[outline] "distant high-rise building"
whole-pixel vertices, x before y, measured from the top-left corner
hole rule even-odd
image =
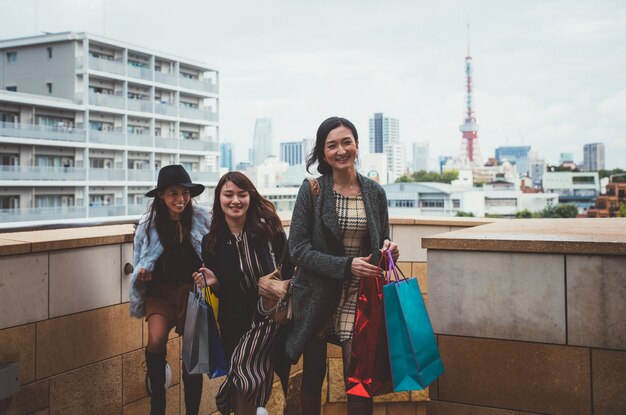
[[[224,143],[220,143],[220,167],[226,168],[230,171],[232,170],[234,165],[233,160],[232,143],[226,142]]]
[[[603,143],[593,143],[589,144],[584,144],[584,156],[583,167],[585,171],[596,171],[605,169],[605,148]]]
[[[385,145],[392,144],[399,144],[399,120],[394,118],[384,117],[382,113],[375,113],[373,118],[370,118],[369,123],[369,149],[370,153],[383,153]]]
[[[413,145],[413,170],[417,172],[421,170],[428,171],[429,149],[429,142],[414,142]]]
[[[399,142],[399,120],[394,118],[384,117],[382,113],[375,113],[373,118],[369,119],[369,143],[370,153],[385,153],[387,161],[387,178],[388,182],[392,182],[404,173],[405,157],[404,147]]]
[[[542,184],[543,175],[546,170],[546,164],[544,159],[539,157],[536,151],[530,151],[528,157],[529,169],[528,173],[533,182],[533,186],[540,187]]]
[[[463,124],[459,127],[462,134],[459,158],[462,165],[472,166],[482,166],[482,158],[478,144],[478,127],[475,116],[473,103],[472,56],[471,58],[469,43],[469,23],[468,25],[468,48],[467,55],[465,59],[466,85],[466,115]]]
[[[260,118],[256,120],[253,141],[253,156],[252,163],[256,166],[261,165],[268,156],[273,155],[273,143],[272,120],[271,118]]]
[[[496,148],[495,153],[496,159],[501,163],[506,160],[516,165],[517,170],[518,174],[523,175],[528,174],[529,170],[529,156],[530,146],[502,146]]]
[[[286,162],[291,166],[295,165],[304,164],[307,156],[311,150],[313,146],[313,139],[304,139],[301,141],[280,143],[280,160]]]
[[[384,151],[387,159],[388,175],[388,183],[393,183],[397,179],[402,176],[405,172],[405,167],[406,161],[404,145],[397,143],[395,144],[389,144],[385,146]]]
[[[303,163],[303,159],[302,142],[285,142],[280,144],[280,160],[286,162],[290,165],[297,165]]]

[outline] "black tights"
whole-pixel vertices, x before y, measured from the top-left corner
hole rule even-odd
[[[312,395],[320,393],[326,373],[327,345],[326,339],[319,336],[315,336],[309,340],[304,350],[303,357],[303,375],[301,389],[304,392]],[[344,372],[344,381],[347,380],[348,369],[350,364],[351,348],[352,344],[350,339],[349,341],[342,342],[342,352]],[[348,404],[354,403],[361,404],[361,403],[368,404],[372,402],[373,399],[347,394]]]

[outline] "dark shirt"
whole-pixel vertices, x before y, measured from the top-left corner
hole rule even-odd
[[[155,263],[154,276],[155,281],[171,283],[184,283],[193,281],[192,274],[200,268],[202,262],[193,248],[190,241],[186,238],[181,242],[179,242],[178,230],[179,222],[167,219],[165,226],[165,235],[164,235],[169,243],[161,243],[164,247],[164,251]]]
[[[244,276],[240,266],[240,262],[235,237],[231,234],[219,236],[215,254],[209,253],[206,249],[206,235],[203,241],[202,257],[206,266],[214,272],[219,282],[219,311],[218,316],[225,352],[230,356],[242,336],[250,327],[254,318],[262,318],[257,312],[258,295],[256,286],[252,289],[245,289],[242,283]],[[262,270],[262,274],[256,276],[256,280],[262,276],[274,270],[272,259],[269,250],[268,242],[251,239],[250,247],[257,253]],[[273,243],[278,262],[287,238],[283,233]],[[282,275],[285,280],[293,275],[293,267],[287,255],[282,267]]]

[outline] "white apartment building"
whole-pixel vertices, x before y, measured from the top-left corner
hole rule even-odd
[[[403,216],[455,216],[460,211],[473,213],[477,217],[483,217],[489,215],[504,217],[515,217],[516,213],[525,209],[535,212],[558,203],[558,195],[554,194],[534,193],[524,193],[517,189],[515,183],[502,181],[487,184],[481,188],[455,185],[444,183],[422,182],[396,183],[383,186],[386,192],[390,215]]]
[[[543,176],[543,188],[546,193],[553,193],[558,195],[559,203],[570,203],[576,205],[580,213],[584,213],[594,202],[598,194],[600,194],[600,184],[598,172],[582,172],[560,171],[546,171]]]
[[[36,221],[59,222],[85,221],[94,218],[108,220],[138,216],[146,210],[145,192],[155,185],[158,169],[169,164],[183,164],[193,180],[211,186],[218,180],[219,136],[219,72],[201,63],[86,33],[67,32],[0,41],[0,228]],[[202,204],[210,201],[207,192],[199,197]]]

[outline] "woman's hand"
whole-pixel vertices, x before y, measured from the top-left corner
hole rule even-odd
[[[397,245],[393,242],[387,239],[386,239],[383,244],[383,248],[381,249],[381,253],[385,254],[385,251],[389,250],[391,253],[392,257],[394,261],[397,261],[399,257],[399,249]]]
[[[198,272],[195,272],[192,276],[198,288],[203,288],[205,285],[206,280],[206,285],[214,289],[219,289],[219,283],[214,273],[209,269],[203,266],[199,268]]]
[[[289,286],[289,280],[277,280],[270,278],[266,276],[262,276],[257,282],[259,295],[266,298],[277,299],[285,298],[287,294]]]
[[[137,277],[139,281],[147,282],[152,280],[153,277],[152,272],[144,268],[141,268],[138,272]]]
[[[355,257],[352,262],[351,266],[351,270],[352,274],[361,278],[364,277],[376,277],[380,276],[380,271],[378,267],[369,263],[369,259],[370,260],[372,256],[371,254],[367,257]]]

